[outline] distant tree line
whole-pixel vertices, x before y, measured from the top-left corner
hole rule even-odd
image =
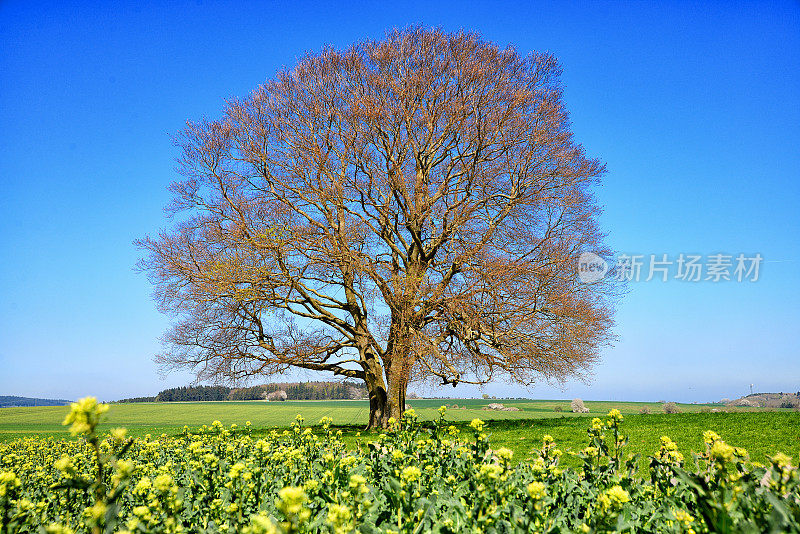
[[[0,408],[7,407],[20,407],[43,406],[57,406],[68,405],[71,401],[63,399],[53,399],[33,398],[17,396],[0,396]]]
[[[341,382],[308,382],[286,383],[274,383],[232,390],[229,395],[229,400],[263,400],[267,394],[282,390],[286,392],[288,400],[320,400],[353,399],[365,398],[367,393],[365,384],[345,381]]]
[[[228,400],[228,395],[230,394],[231,388],[223,386],[186,386],[182,387],[166,389],[158,393],[155,400],[158,402],[194,401],[221,401]]]
[[[366,398],[367,393],[365,384],[346,381],[338,382],[318,382],[274,383],[241,388],[232,388],[224,386],[188,386],[165,389],[160,392],[154,397],[139,397],[123,399],[115,402],[121,403],[152,402],[201,401],[221,401],[264,400],[267,394],[279,391],[285,391],[289,400],[322,400],[355,399]]]
[[[157,401],[155,396],[148,396],[146,397],[139,397],[129,398],[118,400],[112,402],[119,403],[132,403],[153,402]]]

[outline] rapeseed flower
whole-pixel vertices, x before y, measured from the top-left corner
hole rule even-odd
[[[75,435],[92,432],[99,422],[100,418],[109,408],[109,404],[98,404],[96,397],[86,397],[70,405],[71,409],[62,424],[65,425],[71,424],[70,431],[71,435]]]
[[[485,425],[484,421],[480,419],[476,418],[471,421],[469,426],[475,430],[477,432],[482,432]]]
[[[546,495],[546,488],[545,484],[539,481],[535,481],[528,484],[526,489],[528,494],[531,498],[535,500],[539,500],[543,499]]]
[[[301,523],[306,521],[310,515],[310,510],[304,506],[308,499],[304,490],[300,487],[289,486],[282,489],[278,492],[278,499],[276,499],[276,507],[291,521],[296,520]]]
[[[624,504],[630,501],[630,494],[619,485],[614,485],[614,486],[600,494],[598,498],[598,502],[602,511],[615,513],[620,510]]]
[[[419,479],[421,475],[421,471],[418,467],[414,466],[410,466],[403,469],[401,474],[401,478],[405,481],[410,483],[415,481]]]

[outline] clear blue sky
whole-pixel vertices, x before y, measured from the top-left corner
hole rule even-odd
[[[153,394],[165,387],[187,384],[189,377],[178,374],[161,381],[151,358],[168,321],[156,312],[145,277],[132,270],[138,254],[131,241],[166,224],[163,214],[176,153],[169,138],[189,119],[217,115],[227,97],[242,96],[304,53],[329,44],[339,47],[413,23],[476,31],[500,45],[514,44],[520,51],[549,50],[560,58],[575,134],[590,153],[605,160],[609,171],[597,193],[605,209],[602,221],[614,249],[631,254],[761,254],[765,259],[757,283],[633,282],[617,313],[619,342],[605,352],[591,384],[569,383],[564,391],[544,384],[528,391],[498,383],[485,388],[488,394],[590,399],[703,401],[748,394],[751,382],[760,391],[800,391],[800,63],[800,4],[796,2],[629,2],[519,2],[318,3],[314,2],[35,2],[3,0],[0,9],[0,394],[68,398],[91,394],[107,399]],[[449,388],[444,392],[472,396],[477,390]]]

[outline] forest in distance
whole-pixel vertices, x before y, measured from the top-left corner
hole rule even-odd
[[[115,401],[119,403],[144,402],[177,402],[200,401],[230,401],[263,400],[269,395],[281,391],[287,395],[282,400],[332,400],[361,399],[366,397],[366,389],[363,384],[347,381],[314,381],[308,382],[274,383],[238,388],[223,386],[186,386],[166,389],[159,392],[156,396],[129,398]]]

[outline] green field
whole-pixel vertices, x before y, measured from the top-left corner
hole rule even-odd
[[[142,436],[148,433],[155,435],[180,433],[185,425],[195,428],[219,419],[225,426],[234,423],[240,425],[249,420],[255,428],[287,427],[297,414],[302,414],[309,424],[314,424],[324,416],[332,417],[336,425],[366,425],[369,410],[367,401],[334,400],[330,401],[292,401],[268,403],[260,401],[189,402],[113,404],[101,429],[108,429],[118,426],[126,427],[131,435]],[[617,402],[585,402],[590,414],[571,414],[570,401],[560,400],[419,399],[408,401],[423,421],[438,417],[438,408],[442,405],[450,406],[457,404],[460,408],[448,410],[447,419],[453,421],[469,421],[475,418],[487,420],[556,418],[605,415],[611,408],[617,408],[624,414],[637,414],[645,405],[654,413],[661,412],[661,405],[654,403]],[[68,407],[43,407],[5,408],[0,411],[0,441],[31,435],[70,436],[61,424]],[[498,402],[510,407],[517,407],[519,411],[490,411],[482,409],[492,402]],[[679,405],[684,412],[698,411],[704,407],[715,405]],[[563,412],[553,411],[559,405]]]
[[[490,422],[487,426],[492,447],[506,446],[515,452],[515,460],[525,458],[546,433],[552,435],[561,449],[576,451],[586,445],[586,429],[592,417],[603,416],[612,408],[618,408],[625,416],[623,430],[630,438],[628,453],[641,453],[643,459],[658,449],[660,436],[669,435],[688,458],[691,451],[703,451],[702,434],[704,430],[714,430],[730,444],[748,449],[753,460],[763,461],[770,455],[780,451],[797,458],[800,450],[800,413],[792,411],[740,411],[724,413],[700,413],[715,405],[679,404],[683,413],[670,415],[661,413],[661,405],[653,403],[615,402],[585,402],[590,414],[573,414],[569,412],[569,401],[535,400],[426,399],[410,401],[421,420],[430,420],[438,416],[438,406],[458,404],[459,408],[448,410],[446,418],[466,429],[464,422],[479,418]],[[186,424],[194,430],[217,419],[226,425],[251,422],[256,433],[265,433],[267,429],[285,427],[300,413],[304,416],[308,425],[312,425],[325,416],[331,417],[343,431],[349,443],[370,438],[369,434],[359,432],[368,419],[367,401],[293,401],[266,403],[257,401],[235,402],[211,402],[113,404],[101,429],[105,430],[118,426],[126,427],[133,436],[178,435]],[[68,409],[64,407],[28,407],[0,409],[0,442],[30,435],[70,438],[61,423]],[[507,406],[517,407],[520,411],[490,411],[482,409],[490,402],[500,402]],[[638,414],[645,405],[652,411],[651,415]],[[575,464],[575,460],[565,454],[564,463]],[[560,405],[563,411],[554,411]]]

